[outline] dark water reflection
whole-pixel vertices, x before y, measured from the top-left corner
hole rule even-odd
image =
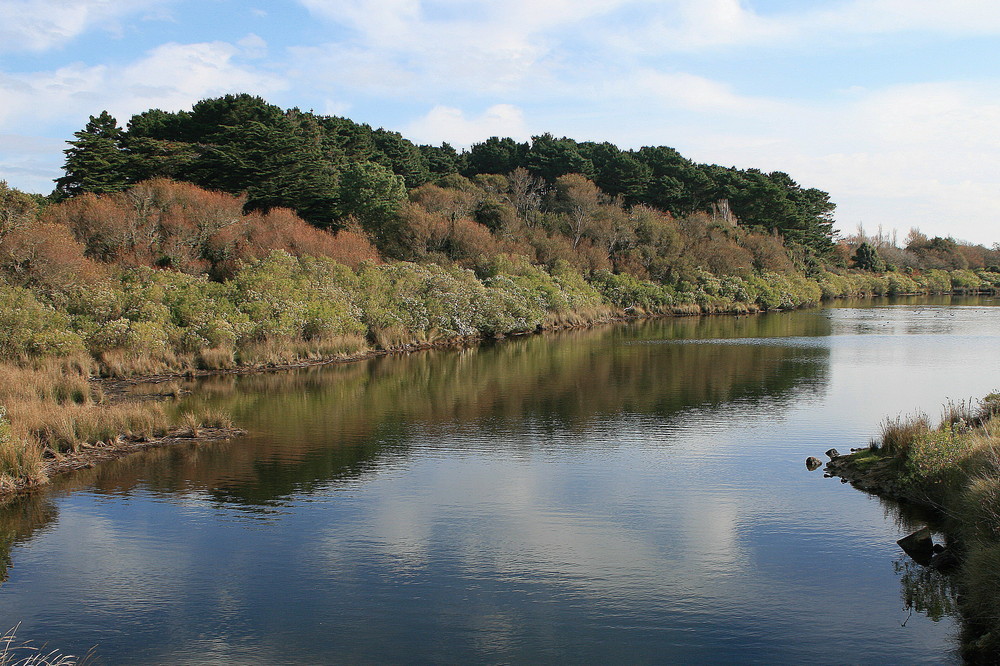
[[[206,379],[187,398],[229,410],[252,434],[233,442],[163,449],[88,471],[0,512],[0,551],[14,563],[0,589],[0,618],[22,623],[22,634],[82,653],[93,644],[108,663],[258,663],[538,661],[937,663],[954,658],[948,587],[902,559],[893,541],[922,521],[803,468],[805,456],[863,444],[884,416],[921,407],[935,413],[944,398],[979,395],[995,388],[1000,309],[977,299],[948,307],[926,301],[736,318],[673,319],[521,339],[471,349],[430,352],[278,374]]]

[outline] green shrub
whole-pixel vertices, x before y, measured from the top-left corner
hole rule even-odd
[[[81,351],[84,347],[81,337],[70,329],[70,317],[39,301],[29,290],[19,287],[13,287],[0,283],[0,358],[9,359],[33,356],[67,356]]]

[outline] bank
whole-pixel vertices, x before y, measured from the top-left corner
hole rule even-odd
[[[251,372],[366,359],[377,355],[474,343],[483,340],[639,318],[709,314],[747,314],[812,306],[831,298],[885,293],[895,285],[887,276],[824,273],[818,276],[763,274],[718,277],[704,271],[682,289],[607,272],[585,275],[564,264],[547,269],[516,260],[496,260],[484,275],[460,268],[402,262],[351,269],[330,260],[276,253],[243,268],[231,282],[217,283],[177,272],[139,268],[123,271],[99,289],[84,289],[60,307],[38,302],[28,290],[0,286],[7,300],[0,307],[0,374],[7,380],[0,385],[0,426],[0,495],[44,485],[56,462],[90,457],[92,448],[129,450],[132,442],[161,440],[193,427],[202,430],[227,421],[228,415],[175,413],[166,401],[132,400],[122,386],[212,373]],[[932,292],[964,282],[943,272],[927,272],[919,291]],[[992,289],[991,273],[977,284]],[[916,283],[911,281],[894,286],[910,290]]]
[[[859,489],[893,500],[915,504],[932,510],[939,516],[948,538],[945,562],[955,561],[953,574],[959,593],[957,600],[962,617],[962,657],[971,663],[995,664],[1000,651],[1000,393],[992,393],[977,403],[968,402],[947,404],[941,424],[935,425],[924,415],[885,421],[879,438],[866,447],[843,456],[835,456],[826,466],[827,473],[844,479]]]

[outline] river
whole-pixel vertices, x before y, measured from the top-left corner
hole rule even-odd
[[[440,350],[278,373],[190,380],[180,406],[199,400],[227,410],[250,434],[235,440],[164,448],[85,470],[0,510],[0,632],[19,623],[18,637],[78,655],[93,647],[98,663],[637,663],[954,663],[958,626],[946,584],[914,566],[894,543],[923,521],[803,465],[807,456],[864,445],[884,418],[924,410],[937,419],[944,401],[977,398],[1000,388],[1000,308],[989,298],[845,302],[822,309],[755,316],[661,319],[513,339],[464,349]]]

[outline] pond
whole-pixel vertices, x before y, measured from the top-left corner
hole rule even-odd
[[[94,647],[99,663],[401,663],[536,662],[938,663],[956,661],[957,631],[948,584],[913,565],[894,543],[925,520],[805,468],[805,457],[865,445],[883,419],[922,410],[937,418],[945,401],[978,398],[1000,387],[1000,307],[988,298],[847,302],[823,309],[753,316],[659,319],[271,374],[212,377],[188,383],[184,402],[206,402],[228,411],[250,434],[232,441],[162,448],[81,472],[0,510],[0,632],[19,623],[18,637],[79,655]]]

